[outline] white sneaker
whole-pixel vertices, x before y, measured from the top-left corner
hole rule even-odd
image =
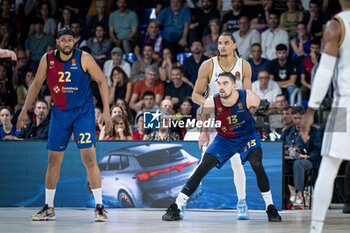
[[[290,197],[290,201],[291,203],[295,203],[296,199],[296,195],[291,195]]]
[[[299,198],[297,197],[293,205],[293,207],[294,205],[296,209],[304,209],[304,203],[302,199],[303,198]]]

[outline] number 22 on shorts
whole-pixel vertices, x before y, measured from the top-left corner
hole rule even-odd
[[[81,133],[80,133],[78,138],[77,136],[77,139],[78,143],[83,144],[87,143],[91,143],[91,135],[92,134],[88,133],[83,134],[85,133]]]

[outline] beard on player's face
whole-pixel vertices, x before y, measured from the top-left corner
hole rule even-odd
[[[60,52],[61,52],[66,55],[68,55],[72,53],[73,48],[72,48],[68,46],[62,46],[64,47],[59,47]]]
[[[221,89],[219,92],[220,97],[224,99],[226,99],[230,97],[232,94],[232,90],[231,92],[227,91],[227,93],[225,90]]]

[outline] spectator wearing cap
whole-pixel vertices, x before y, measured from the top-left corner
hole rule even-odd
[[[103,66],[104,62],[108,59],[110,55],[109,51],[113,48],[113,44],[111,40],[106,38],[106,31],[103,24],[98,24],[95,29],[95,35],[93,38],[89,38],[87,41],[87,47],[89,47],[91,52],[91,54],[99,64]]]
[[[125,60],[123,58],[123,52],[121,48],[119,47],[114,47],[111,52],[111,58],[113,58],[108,60],[104,63],[103,68],[103,72],[106,77],[110,77],[112,69],[116,66],[122,68],[128,77],[129,79],[130,77],[131,71],[131,67],[129,63]],[[111,87],[111,83],[110,79],[107,79],[109,87],[110,85]]]
[[[53,37],[51,35],[43,33],[44,20],[41,18],[37,18],[33,20],[34,29],[35,33],[30,37],[26,39],[25,44],[26,53],[27,57],[31,59],[32,65],[36,69],[42,56],[47,52],[53,49],[55,45],[55,41]]]

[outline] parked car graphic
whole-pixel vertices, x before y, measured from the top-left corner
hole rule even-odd
[[[149,144],[135,145],[118,149],[110,152],[99,162],[99,167],[101,171],[103,197],[110,203],[117,203],[122,207],[167,207],[176,197],[198,163],[200,161],[186,152],[180,144],[172,144],[150,143]],[[201,193],[201,188],[199,187],[197,194]]]

